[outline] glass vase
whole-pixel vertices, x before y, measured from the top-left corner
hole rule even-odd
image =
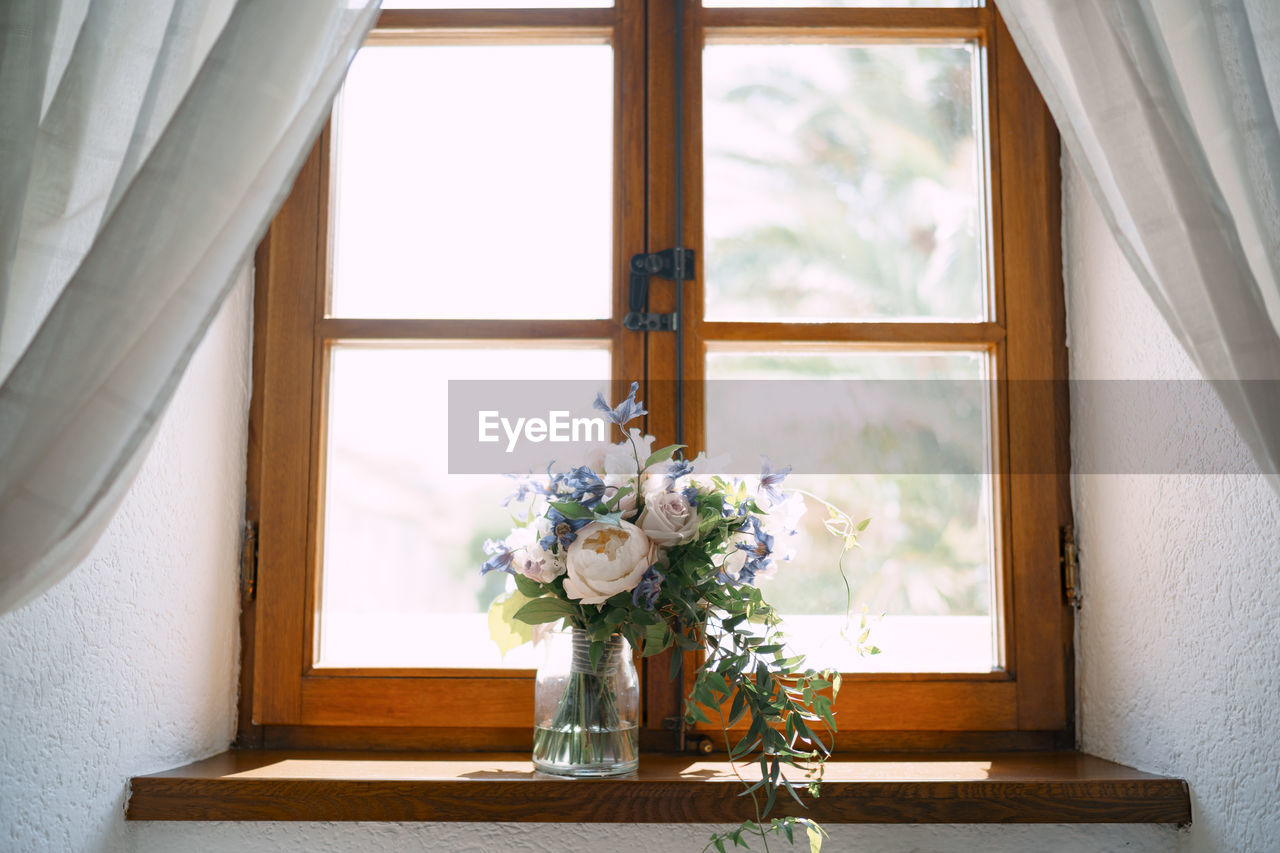
[[[564,776],[595,777],[621,775],[634,771],[638,765],[638,678],[630,645],[624,638],[616,634],[606,640],[597,665],[592,666],[589,653],[590,641],[583,629],[574,629],[553,634],[542,642],[544,656],[537,672],[532,760],[537,771]]]

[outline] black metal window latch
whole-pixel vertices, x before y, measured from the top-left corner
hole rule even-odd
[[[674,331],[678,326],[679,307],[675,313],[652,313],[648,312],[649,279],[653,276],[682,281],[692,278],[694,267],[694,253],[692,249],[674,248],[655,253],[642,253],[633,255],[630,261],[629,310],[624,319],[624,327],[633,331]]]

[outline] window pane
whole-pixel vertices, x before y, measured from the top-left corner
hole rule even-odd
[[[908,473],[912,458],[940,459],[969,456],[974,445],[985,448],[990,430],[989,406],[984,404],[987,355],[974,352],[928,354],[791,352],[770,354],[724,348],[707,357],[707,446],[712,456],[744,429],[764,429],[784,447],[807,448],[805,460],[822,459],[821,475],[813,463],[783,484],[822,497],[858,520],[870,518],[859,548],[843,558],[850,589],[848,595],[839,570],[841,542],[823,527],[829,515],[821,503],[810,498],[797,535],[782,547],[794,547],[794,560],[780,563],[776,576],[761,582],[766,598],[785,615],[794,650],[809,655],[811,665],[850,671],[988,671],[995,666],[993,480],[988,474]],[[910,399],[919,380],[960,380],[946,418],[922,419]],[[813,405],[758,406],[771,381],[844,380],[819,382]],[[883,649],[883,655],[859,658],[848,639],[858,637],[857,620],[864,605],[883,620],[872,620],[871,642]],[[894,411],[894,401],[906,401],[909,416]],[[792,462],[775,450],[772,461],[779,466]],[[867,456],[885,461],[882,469],[866,465]],[[715,380],[753,380],[750,394],[742,383]],[[845,624],[846,606],[852,606],[853,625]],[[757,399],[744,410],[740,400]]]
[[[704,53],[704,98],[706,269],[706,318],[713,320],[983,320],[988,313],[981,131],[978,119],[977,53],[970,43],[927,45],[711,45]]]
[[[431,9],[472,9],[495,8],[565,8],[610,7],[614,4],[605,0],[442,0],[442,2],[426,2],[426,0],[384,0],[381,6],[383,10],[412,8]]]
[[[592,318],[609,316],[612,260],[612,49],[601,45],[364,47],[354,61],[337,110],[334,198],[335,233],[332,314],[353,317]]]
[[[980,0],[703,0],[703,7],[871,7],[875,8],[962,7],[977,7],[985,4]],[[389,8],[385,3],[383,8]]]
[[[504,538],[511,530],[500,503],[512,489],[512,480],[501,476],[448,475],[447,404],[449,379],[601,379],[599,390],[606,390],[611,361],[605,343],[576,346],[560,341],[545,347],[487,343],[471,346],[455,344],[375,346],[337,345],[331,355],[318,662],[322,666],[536,667],[529,648],[517,649],[501,661],[487,629],[486,608],[507,582],[504,572],[479,577],[485,538]]]

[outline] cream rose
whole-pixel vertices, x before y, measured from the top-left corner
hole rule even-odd
[[[700,517],[684,495],[677,492],[653,492],[647,497],[645,509],[637,524],[653,542],[665,547],[669,547],[690,541],[696,536]]]
[[[656,548],[644,531],[629,522],[623,521],[617,527],[599,522],[593,522],[583,527],[567,550],[567,576],[564,582],[565,594],[585,604],[600,604],[615,594],[632,590],[655,559]]]

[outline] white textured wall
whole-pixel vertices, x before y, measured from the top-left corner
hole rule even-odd
[[[175,765],[224,749],[233,732],[236,655],[236,536],[242,504],[249,302],[241,290],[196,358],[135,488],[110,531],[85,565],[46,596],[0,621],[0,849],[7,851],[372,851],[563,851],[607,849],[620,853],[700,849],[708,828],[679,826],[351,824],[124,824],[122,810],[129,776]],[[1197,820],[1190,833],[1148,826],[1013,826],[831,827],[833,851],[1056,851],[1061,852],[1279,850],[1280,641],[1276,637],[1278,596],[1271,578],[1280,567],[1280,501],[1253,477],[1088,477],[1075,483],[1087,599],[1081,618],[1082,733],[1087,748],[1106,757],[1190,778]],[[1067,166],[1065,195],[1072,368],[1079,377],[1147,377],[1195,375],[1116,251],[1074,171]],[[1113,422],[1088,412],[1074,412],[1073,441],[1077,455],[1141,423],[1141,412]]]
[[[1078,669],[1082,744],[1087,751],[1144,769],[1187,777],[1192,792],[1194,825],[1179,847],[1189,851],[1280,851],[1280,549],[1280,500],[1259,475],[1091,475],[1075,477],[1073,489],[1085,600],[1079,619]],[[1078,379],[1183,379],[1199,377],[1116,248],[1077,170],[1064,162],[1065,248],[1072,378]],[[1182,431],[1183,426],[1155,423],[1138,406],[1101,413],[1072,409],[1073,458],[1079,471],[1109,445],[1159,440],[1167,459],[1190,459],[1209,450],[1227,460],[1247,460],[1247,452],[1231,430]],[[1216,404],[1183,413],[1182,424],[1219,424],[1224,417]]]
[[[237,532],[243,509],[248,369],[249,292],[246,280],[238,288],[198,352],[166,416],[150,454],[116,518],[89,558],[67,579],[40,598],[0,620],[0,851],[107,851],[127,849],[129,836],[122,817],[128,777],[173,766],[223,749],[233,735],[238,654]]]
[[[136,850],[158,853],[193,850],[203,853],[272,853],[297,850],[312,853],[402,853],[406,851],[435,851],[460,853],[700,853],[712,828],[698,825],[518,824],[209,824],[205,826],[160,824],[135,825]],[[862,826],[828,826],[831,836],[822,849],[836,853],[1092,853],[1133,853],[1137,851],[1173,851],[1175,831],[1144,826]],[[803,841],[795,847],[771,844],[771,851],[808,853]]]

